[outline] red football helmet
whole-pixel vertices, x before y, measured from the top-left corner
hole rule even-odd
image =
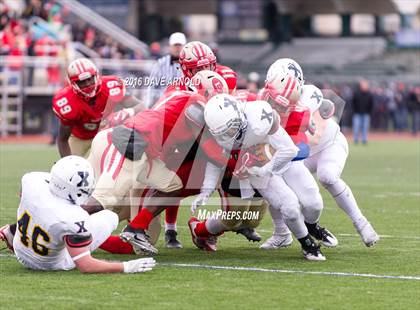
[[[80,58],[75,60],[70,63],[67,69],[67,74],[69,82],[76,93],[81,96],[87,98],[91,98],[96,96],[101,86],[102,81],[99,73],[97,68],[93,62],[88,59],[84,58]]]
[[[191,78],[200,70],[209,70],[214,71],[216,67],[216,57],[212,51],[209,46],[199,41],[193,41],[186,44],[180,52],[179,61],[182,70],[185,76]]]

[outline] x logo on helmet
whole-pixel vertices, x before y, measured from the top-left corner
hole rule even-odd
[[[80,176],[81,180],[77,185],[77,187],[85,186],[89,186],[89,183],[87,179],[89,177],[89,173],[86,171],[78,171],[78,175]]]
[[[300,73],[299,69],[294,65],[296,64],[291,63],[288,65],[288,69],[294,71],[294,74],[296,78],[301,79]]]
[[[322,96],[322,95],[318,93],[316,91],[312,94],[311,99],[314,98],[316,98],[318,104],[320,103]]]

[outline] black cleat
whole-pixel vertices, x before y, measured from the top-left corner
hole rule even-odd
[[[326,258],[320,250],[320,246],[316,245],[312,239],[309,235],[299,240],[302,246],[302,251],[305,258],[305,259],[315,261],[324,261],[327,259]]]
[[[254,228],[243,228],[236,231],[237,234],[240,234],[246,237],[248,241],[256,242],[260,242],[262,240],[260,235],[256,232]]]
[[[338,245],[338,241],[336,237],[328,230],[325,228],[318,225],[318,223],[312,224],[305,223],[308,229],[309,234],[321,242],[322,245],[326,247],[334,247]]]
[[[181,243],[177,240],[177,232],[174,230],[167,230],[165,233],[165,244],[167,248],[176,249],[182,248],[183,247]]]

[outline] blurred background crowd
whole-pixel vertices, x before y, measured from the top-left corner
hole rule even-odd
[[[185,33],[187,40],[202,40],[213,49],[220,63],[230,66],[239,73],[238,88],[246,88],[256,93],[263,84],[267,68],[275,60],[282,57],[294,58],[301,64],[307,81],[323,89],[331,89],[346,101],[341,121],[342,128],[349,129],[356,124],[363,126],[364,116],[369,115],[369,127],[374,130],[417,133],[420,129],[420,2],[409,0],[318,0],[177,0],[0,0],[0,45],[1,135],[41,132],[50,130],[51,115],[47,115],[54,92],[65,84],[65,68],[69,61],[77,57],[93,58],[104,74],[117,74],[122,78],[148,76],[152,71],[156,60],[172,53],[168,39],[171,33],[179,31]],[[134,87],[135,96],[144,97],[148,90]]]

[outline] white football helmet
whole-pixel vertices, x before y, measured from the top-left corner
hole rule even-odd
[[[317,87],[313,85],[304,85],[302,88],[302,94],[300,98],[300,101],[302,105],[309,108],[311,112],[312,113],[319,109],[320,106],[323,101],[323,95],[321,90]]]
[[[270,77],[275,74],[275,72],[279,70],[279,67],[283,67],[287,69],[287,71],[293,75],[298,79],[300,86],[304,86],[304,81],[303,72],[301,66],[294,60],[290,58],[281,58],[277,60],[270,66],[270,67],[267,73],[266,80],[271,79]]]
[[[70,155],[62,158],[55,163],[51,169],[50,174],[50,181],[49,186],[50,190],[53,194],[74,204],[79,205],[85,203],[92,193],[94,189],[95,185],[94,171],[89,161],[79,156]]]
[[[242,103],[232,96],[227,94],[218,94],[210,99],[205,106],[204,117],[208,129],[219,145],[228,150],[241,148],[247,126],[247,121],[243,111]]]

